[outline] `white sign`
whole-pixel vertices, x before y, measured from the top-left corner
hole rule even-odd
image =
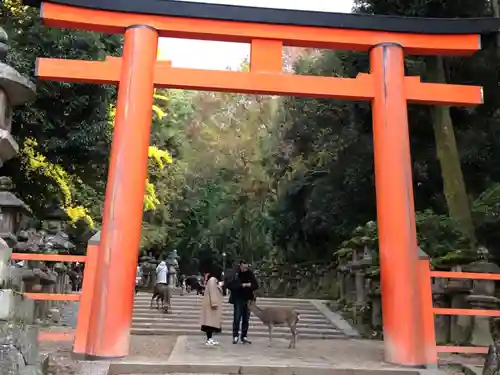
[[[210,4],[241,6],[255,7],[260,8],[284,9],[293,10],[312,11],[327,12],[331,13],[333,12],[350,13],[353,6],[353,0],[272,0],[174,0],[172,1],[192,2]]]

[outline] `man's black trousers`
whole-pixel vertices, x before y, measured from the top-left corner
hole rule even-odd
[[[246,301],[242,301],[236,300],[238,301],[234,301],[233,328],[233,337],[247,337],[249,325],[250,312]],[[241,335],[239,335],[240,322],[241,324]]]

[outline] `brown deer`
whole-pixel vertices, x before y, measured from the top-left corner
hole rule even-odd
[[[157,309],[160,309],[159,303],[161,299],[162,308],[165,313],[168,313],[171,306],[171,300],[173,292],[173,288],[171,285],[163,284],[156,284],[154,288],[153,294],[150,305],[150,308],[153,308],[153,303],[156,298]]]
[[[288,348],[295,348],[297,333],[296,326],[299,320],[299,313],[294,309],[290,307],[271,307],[261,308],[256,305],[254,301],[249,301],[248,304],[249,310],[261,320],[263,324],[268,327],[270,344],[268,345],[272,346],[272,332],[274,326],[285,325],[289,327],[291,331],[292,337]]]

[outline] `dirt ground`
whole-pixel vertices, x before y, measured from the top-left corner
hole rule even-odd
[[[71,375],[76,373],[77,365],[77,361],[73,359],[71,354],[72,348],[72,342],[68,341],[62,342],[46,341],[40,343],[39,348],[40,352],[45,363],[45,370],[47,375]],[[129,358],[168,358],[172,352],[178,336],[132,336],[131,341]]]
[[[131,339],[130,352],[130,356],[164,357],[168,357],[172,351],[177,339],[177,336],[132,336]],[[72,342],[67,341],[65,342],[49,342],[41,342],[39,348],[40,352],[45,354],[52,353],[65,353],[70,354],[72,349]]]

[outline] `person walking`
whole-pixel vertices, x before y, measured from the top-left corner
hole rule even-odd
[[[201,315],[200,319],[201,331],[206,333],[206,346],[214,346],[220,344],[214,339],[213,335],[222,331],[222,315],[223,307],[222,284],[220,271],[214,270],[208,273],[208,277],[201,307]]]
[[[186,282],[185,284],[186,276],[184,274],[180,274],[178,278],[178,287],[180,287],[181,291],[180,290],[180,295],[183,296],[186,288]]]
[[[248,333],[250,313],[248,306],[248,301],[255,300],[255,291],[259,287],[254,274],[249,268],[248,262],[242,260],[239,265],[228,286],[230,293],[229,303],[233,304],[233,344],[236,344],[240,342],[244,344],[251,344],[251,341],[247,338]],[[240,333],[240,324],[241,326],[241,336]]]
[[[165,261],[162,260],[159,264],[156,269],[156,284],[168,284],[168,267]]]

